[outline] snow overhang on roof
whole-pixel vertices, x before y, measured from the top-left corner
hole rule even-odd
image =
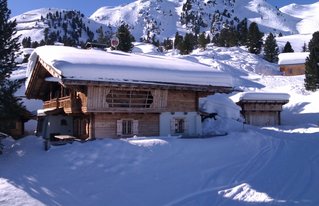
[[[309,55],[309,52],[297,52],[293,53],[282,53],[278,55],[279,60],[278,63],[280,65],[286,65],[301,64],[305,64],[306,59]]]
[[[246,101],[245,102],[249,101],[268,102],[288,102],[290,97],[290,95],[286,93],[277,93],[259,92],[246,92],[248,93],[243,93],[240,98],[240,102]]]
[[[60,78],[64,81],[72,80],[85,81],[137,83],[160,83],[208,86],[233,87],[233,82],[231,76],[221,72],[213,70],[213,68],[197,63],[181,59],[163,56],[157,56],[119,52],[119,51],[108,52],[97,50],[87,50],[70,47],[60,46],[43,46],[34,50],[30,57],[27,73],[28,79],[26,84],[28,84],[30,77],[38,59],[42,60],[46,64],[53,68],[57,74],[61,74]]]

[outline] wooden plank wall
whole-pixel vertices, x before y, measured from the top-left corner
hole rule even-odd
[[[138,120],[138,132],[139,130],[138,136],[158,136],[159,134],[159,114],[138,114],[116,113],[95,113],[94,116],[94,121],[95,137],[100,138],[107,137],[118,138],[116,132],[116,128],[117,120],[125,119]]]
[[[168,93],[167,111],[170,112],[189,112],[196,111],[198,102],[198,94],[197,96],[196,92],[190,91],[183,91],[169,90]]]
[[[88,87],[87,104],[87,111],[102,111],[109,108],[109,106],[107,102],[106,101],[106,97],[109,92],[110,92],[111,88],[107,87],[102,87],[90,86]],[[165,108],[167,105],[167,90],[163,90],[157,89],[159,90],[149,90],[152,92],[153,98],[153,103],[151,106],[152,109]],[[125,90],[129,90],[132,88],[122,88]],[[116,111],[115,107],[113,111]],[[140,89],[135,89],[138,90]]]
[[[302,75],[305,74],[305,64],[301,64],[303,65],[281,65],[280,67],[280,71],[285,73],[283,74],[286,76]]]
[[[245,119],[247,124],[249,124],[257,126],[275,126],[280,124],[280,112],[260,112],[262,111],[256,112],[256,111],[254,112],[246,112],[244,113]]]
[[[152,113],[161,111],[162,112],[192,112],[198,110],[198,99],[203,96],[207,96],[209,93],[205,92],[187,91],[175,90],[153,89],[151,91],[153,98],[153,102],[150,108],[132,108],[127,111],[134,112],[141,112],[141,110],[147,112]],[[106,87],[88,86],[87,98],[84,94],[80,93],[82,104],[82,111],[85,112],[121,112],[125,111],[125,108],[110,108],[106,101],[106,96],[109,92],[111,88],[110,87]],[[130,89],[128,88],[122,88],[125,89]]]
[[[106,87],[100,87],[90,86],[88,87],[87,106],[88,110],[93,109],[102,110],[109,107],[106,101],[106,95],[109,93],[110,89]]]
[[[270,103],[269,104],[263,103],[243,103],[242,105],[242,109],[245,111],[282,111],[282,104]]]

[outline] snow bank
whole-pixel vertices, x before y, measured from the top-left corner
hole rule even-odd
[[[276,37],[277,43],[281,51],[283,49],[285,45],[288,41],[290,42],[292,47],[295,52],[302,52],[304,44],[308,45],[308,44],[312,37],[312,34],[297,34],[293,35],[289,35],[280,37]]]
[[[218,93],[204,98],[200,98],[199,102],[201,111],[207,113],[217,113],[220,117],[227,118],[236,119],[234,120],[240,119],[240,114],[241,108],[237,105],[230,99],[229,99],[228,95],[224,94],[218,94]]]
[[[240,113],[241,108],[237,105],[225,94],[215,94],[204,98],[200,98],[199,105],[200,103],[200,111],[204,112],[208,114],[214,114],[214,117],[205,119],[203,123],[203,131],[204,135],[217,135],[226,134],[230,132],[237,131],[241,131],[243,128],[243,120]]]
[[[304,64],[306,60],[306,59],[309,55],[309,52],[295,52],[293,53],[282,53],[278,55],[279,60],[278,63],[279,65],[283,65],[300,64]]]
[[[107,52],[96,50],[84,50],[71,47],[53,46],[45,46],[35,49],[31,56],[28,67],[27,74],[29,76],[33,69],[38,56],[42,59],[66,79],[84,80],[124,82],[162,83],[183,84],[221,86],[232,87],[232,78],[228,75],[222,72],[215,71],[211,68],[203,65],[185,60],[170,57],[135,54],[116,51],[111,52]]]
[[[254,190],[249,184],[245,183],[239,185],[229,189],[219,191],[218,193],[224,197],[227,198],[243,202],[256,203],[274,202],[274,199],[270,197],[265,193]]]

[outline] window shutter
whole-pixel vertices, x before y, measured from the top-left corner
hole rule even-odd
[[[175,119],[173,117],[170,122],[171,123],[170,126],[170,134],[173,135],[175,134],[175,127],[176,127],[175,123]]]
[[[116,126],[117,130],[117,136],[122,136],[122,120],[117,120],[117,128]]]
[[[184,122],[184,134],[187,135],[189,134],[189,122],[185,117]]]
[[[138,135],[138,120],[133,120],[133,135]]]

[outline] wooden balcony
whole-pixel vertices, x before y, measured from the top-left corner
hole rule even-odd
[[[75,98],[71,98],[71,96],[67,96],[65,97],[57,98],[49,100],[50,101],[45,101],[43,106],[45,110],[46,109],[57,109],[61,108],[63,109],[65,113],[69,114],[74,113],[80,113],[81,111],[81,107],[80,100]]]

